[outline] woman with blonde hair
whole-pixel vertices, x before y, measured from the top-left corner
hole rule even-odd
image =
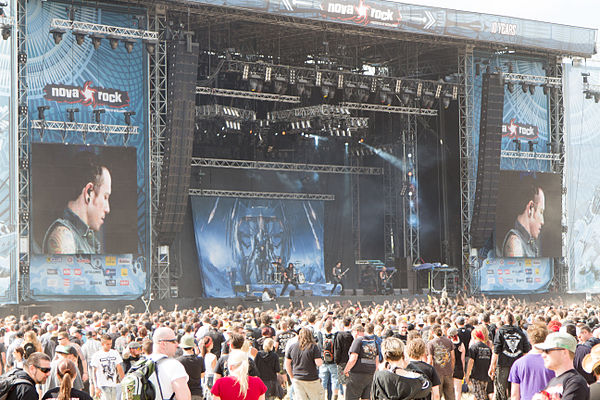
[[[265,395],[267,388],[260,378],[248,375],[249,362],[247,353],[240,350],[232,350],[229,355],[227,362],[230,375],[218,379],[214,384],[211,390],[214,400],[265,400]]]
[[[46,392],[43,397],[42,400],[53,398],[60,400],[92,400],[91,396],[84,392],[73,388],[73,382],[77,374],[77,365],[71,360],[64,358],[58,362],[56,369],[58,377],[60,381],[60,386],[51,389]]]
[[[35,352],[43,352],[43,348],[41,343],[38,338],[36,333],[31,330],[26,332],[25,332],[23,341],[22,346],[25,352],[24,357],[26,359],[32,354]]]
[[[467,352],[468,362],[465,374],[465,383],[472,383],[473,393],[476,400],[488,400],[488,396],[494,392],[493,384],[488,374],[492,356],[492,349],[490,348],[487,329],[484,325],[480,325],[471,331],[471,344]]]

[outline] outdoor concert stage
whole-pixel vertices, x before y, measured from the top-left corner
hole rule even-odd
[[[565,121],[582,111],[568,108],[564,93],[583,109],[595,103],[594,75],[582,84],[580,67],[563,64],[563,56],[589,57],[594,52],[596,30],[535,21],[377,0],[209,0],[80,2],[72,5],[50,0],[10,1],[0,22],[10,35],[0,43],[0,53],[12,61],[0,67],[14,79],[0,93],[0,130],[7,140],[0,141],[2,181],[1,250],[0,298],[6,304],[41,304],[64,301],[127,302],[154,294],[154,303],[173,304],[179,299],[210,298],[209,302],[241,302],[266,288],[279,293],[285,280],[299,283],[304,295],[328,296],[334,265],[340,261],[345,288],[376,294],[385,279],[395,289],[411,294],[433,291],[501,294],[600,291],[592,279],[597,269],[577,260],[590,252],[571,243],[584,243],[597,211],[592,188],[577,198],[590,215],[571,214],[563,181],[567,154]],[[76,193],[83,206],[90,203],[97,186],[82,185],[73,177],[82,153],[91,153],[111,174],[110,211],[95,211],[103,218],[91,228],[93,239],[77,250],[62,251],[52,240],[53,227],[72,217],[65,193]],[[531,186],[543,188],[545,219],[522,253],[505,245],[513,235],[524,235],[520,228],[541,204],[539,191],[530,199],[519,199]],[[575,230],[566,228],[576,217],[582,220]],[[580,152],[595,147],[582,140]],[[581,232],[577,240],[566,233]],[[282,269],[293,263],[290,275]]]

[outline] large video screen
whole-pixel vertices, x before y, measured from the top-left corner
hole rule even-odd
[[[32,209],[33,217],[31,221],[34,241],[32,245],[33,254],[130,254],[137,253],[137,228],[136,149],[131,147],[111,147],[46,144],[35,143],[32,147],[31,179]]]
[[[498,257],[524,257],[528,258],[555,257],[561,257],[561,225],[560,221],[562,209],[561,198],[561,178],[559,174],[516,171],[500,171],[500,178],[496,212],[496,253]]]
[[[324,207],[322,201],[272,200],[212,197],[200,197],[196,196],[191,198],[200,271],[202,277],[205,297],[229,297],[239,295],[243,292],[261,291],[266,287],[278,292],[283,288],[281,270],[276,266],[279,258],[281,266],[288,266],[291,262],[294,267],[295,280],[300,289],[311,289],[315,295],[332,288],[325,283],[323,255],[323,221]]]

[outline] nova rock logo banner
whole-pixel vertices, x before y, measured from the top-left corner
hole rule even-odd
[[[129,106],[130,100],[128,92],[117,89],[92,86],[92,81],[86,81],[83,86],[77,86],[57,84],[47,84],[44,88],[45,95],[44,99],[61,103],[75,104],[79,103],[85,106],[95,107],[100,106],[106,107],[121,108]]]

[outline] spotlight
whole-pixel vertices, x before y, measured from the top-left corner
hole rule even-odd
[[[156,45],[157,43],[154,41],[146,41],[145,43],[147,52],[150,54],[154,54],[155,53]]]
[[[392,101],[391,90],[390,88],[386,86],[382,86],[379,91],[379,99],[382,104],[391,105]]]
[[[549,94],[550,90],[550,88],[548,84],[544,84],[543,86],[542,84],[543,94],[547,96]]]
[[[298,78],[296,85],[296,91],[298,96],[301,96],[310,97],[311,93],[311,91],[308,80],[307,80],[303,78]]]
[[[535,86],[534,84],[530,84],[529,87],[529,91],[531,95],[534,95],[535,93]]]
[[[103,109],[96,109],[98,110],[93,110],[93,115],[94,113],[96,123],[99,124],[101,123],[101,114],[104,114],[105,112],[105,110]]]
[[[400,98],[403,104],[406,106],[410,103],[412,99],[415,91],[409,88],[404,88],[400,96]]]
[[[594,93],[594,95],[593,95],[595,103],[599,103],[600,101],[600,93]]]
[[[73,35],[75,36],[76,42],[80,46],[84,44],[86,34],[84,32],[78,31],[73,31]]]
[[[6,7],[9,5],[6,3],[0,3],[0,17],[5,17],[6,15],[4,11],[4,7]]]
[[[58,45],[61,41],[65,32],[64,30],[58,29],[57,29],[50,30],[51,35],[52,34],[55,45]]]
[[[101,41],[103,37],[98,35],[92,35],[91,38],[92,43],[95,50],[98,50],[101,44]]]
[[[248,64],[244,64],[242,75],[242,80],[248,80],[249,74],[249,70],[250,68]]]
[[[344,98],[347,100],[354,98],[356,92],[355,91],[356,87],[354,83],[348,82],[345,87],[344,90]]]
[[[11,34],[11,28],[8,26],[4,26],[1,32],[3,40],[8,40]]]
[[[50,109],[50,107],[46,105],[42,106],[39,106],[37,107],[38,111],[38,119],[41,120],[45,120],[45,111]]]
[[[529,84],[528,86],[527,82],[521,82],[521,86],[523,93],[527,93]]]
[[[592,92],[588,91],[586,91],[585,94],[585,99],[592,99],[593,95]]]
[[[362,83],[358,85],[357,94],[357,100],[360,102],[364,102],[368,101],[369,95],[369,88],[366,84]]]
[[[513,66],[512,62],[509,62],[507,63],[508,73],[513,73]]]
[[[446,95],[444,95],[442,99],[442,104],[444,109],[448,109],[449,107],[451,98]]]
[[[256,74],[251,74],[249,80],[248,85],[249,83],[249,89],[253,92],[261,92],[262,90],[263,84],[262,80],[260,76]]]
[[[124,113],[124,119],[125,123],[127,126],[131,126],[131,116],[136,114],[136,112],[134,111],[129,111]]]
[[[535,145],[538,143],[533,141],[530,141],[532,140],[528,141],[528,144],[529,152],[534,152],[535,150]]]
[[[328,80],[323,80],[322,83],[322,92],[323,98],[327,98],[332,99],[335,97],[335,88],[333,82]]]
[[[69,122],[74,122],[75,120],[75,116],[73,115],[77,112],[79,112],[79,109],[77,108],[70,108],[66,110],[68,114],[68,118]]]
[[[276,76],[273,80],[273,91],[277,94],[282,94],[286,92],[287,88],[287,83],[285,78],[280,76]]]
[[[515,150],[518,152],[522,151],[521,150],[521,144],[520,140],[516,139],[513,139],[512,141],[515,145]]]
[[[477,62],[475,65],[475,75],[478,76],[479,76],[481,71],[480,70],[480,66]]]
[[[512,81],[508,81],[507,84],[507,88],[510,93],[513,93],[514,91],[514,83]]]
[[[125,47],[127,51],[128,54],[132,53],[135,43],[135,41],[129,39],[125,39],[124,42]]]
[[[419,82],[417,86],[416,97],[421,97],[423,88],[423,83],[421,82]]]
[[[118,48],[119,40],[117,37],[109,37],[109,42],[112,50],[116,50]]]

